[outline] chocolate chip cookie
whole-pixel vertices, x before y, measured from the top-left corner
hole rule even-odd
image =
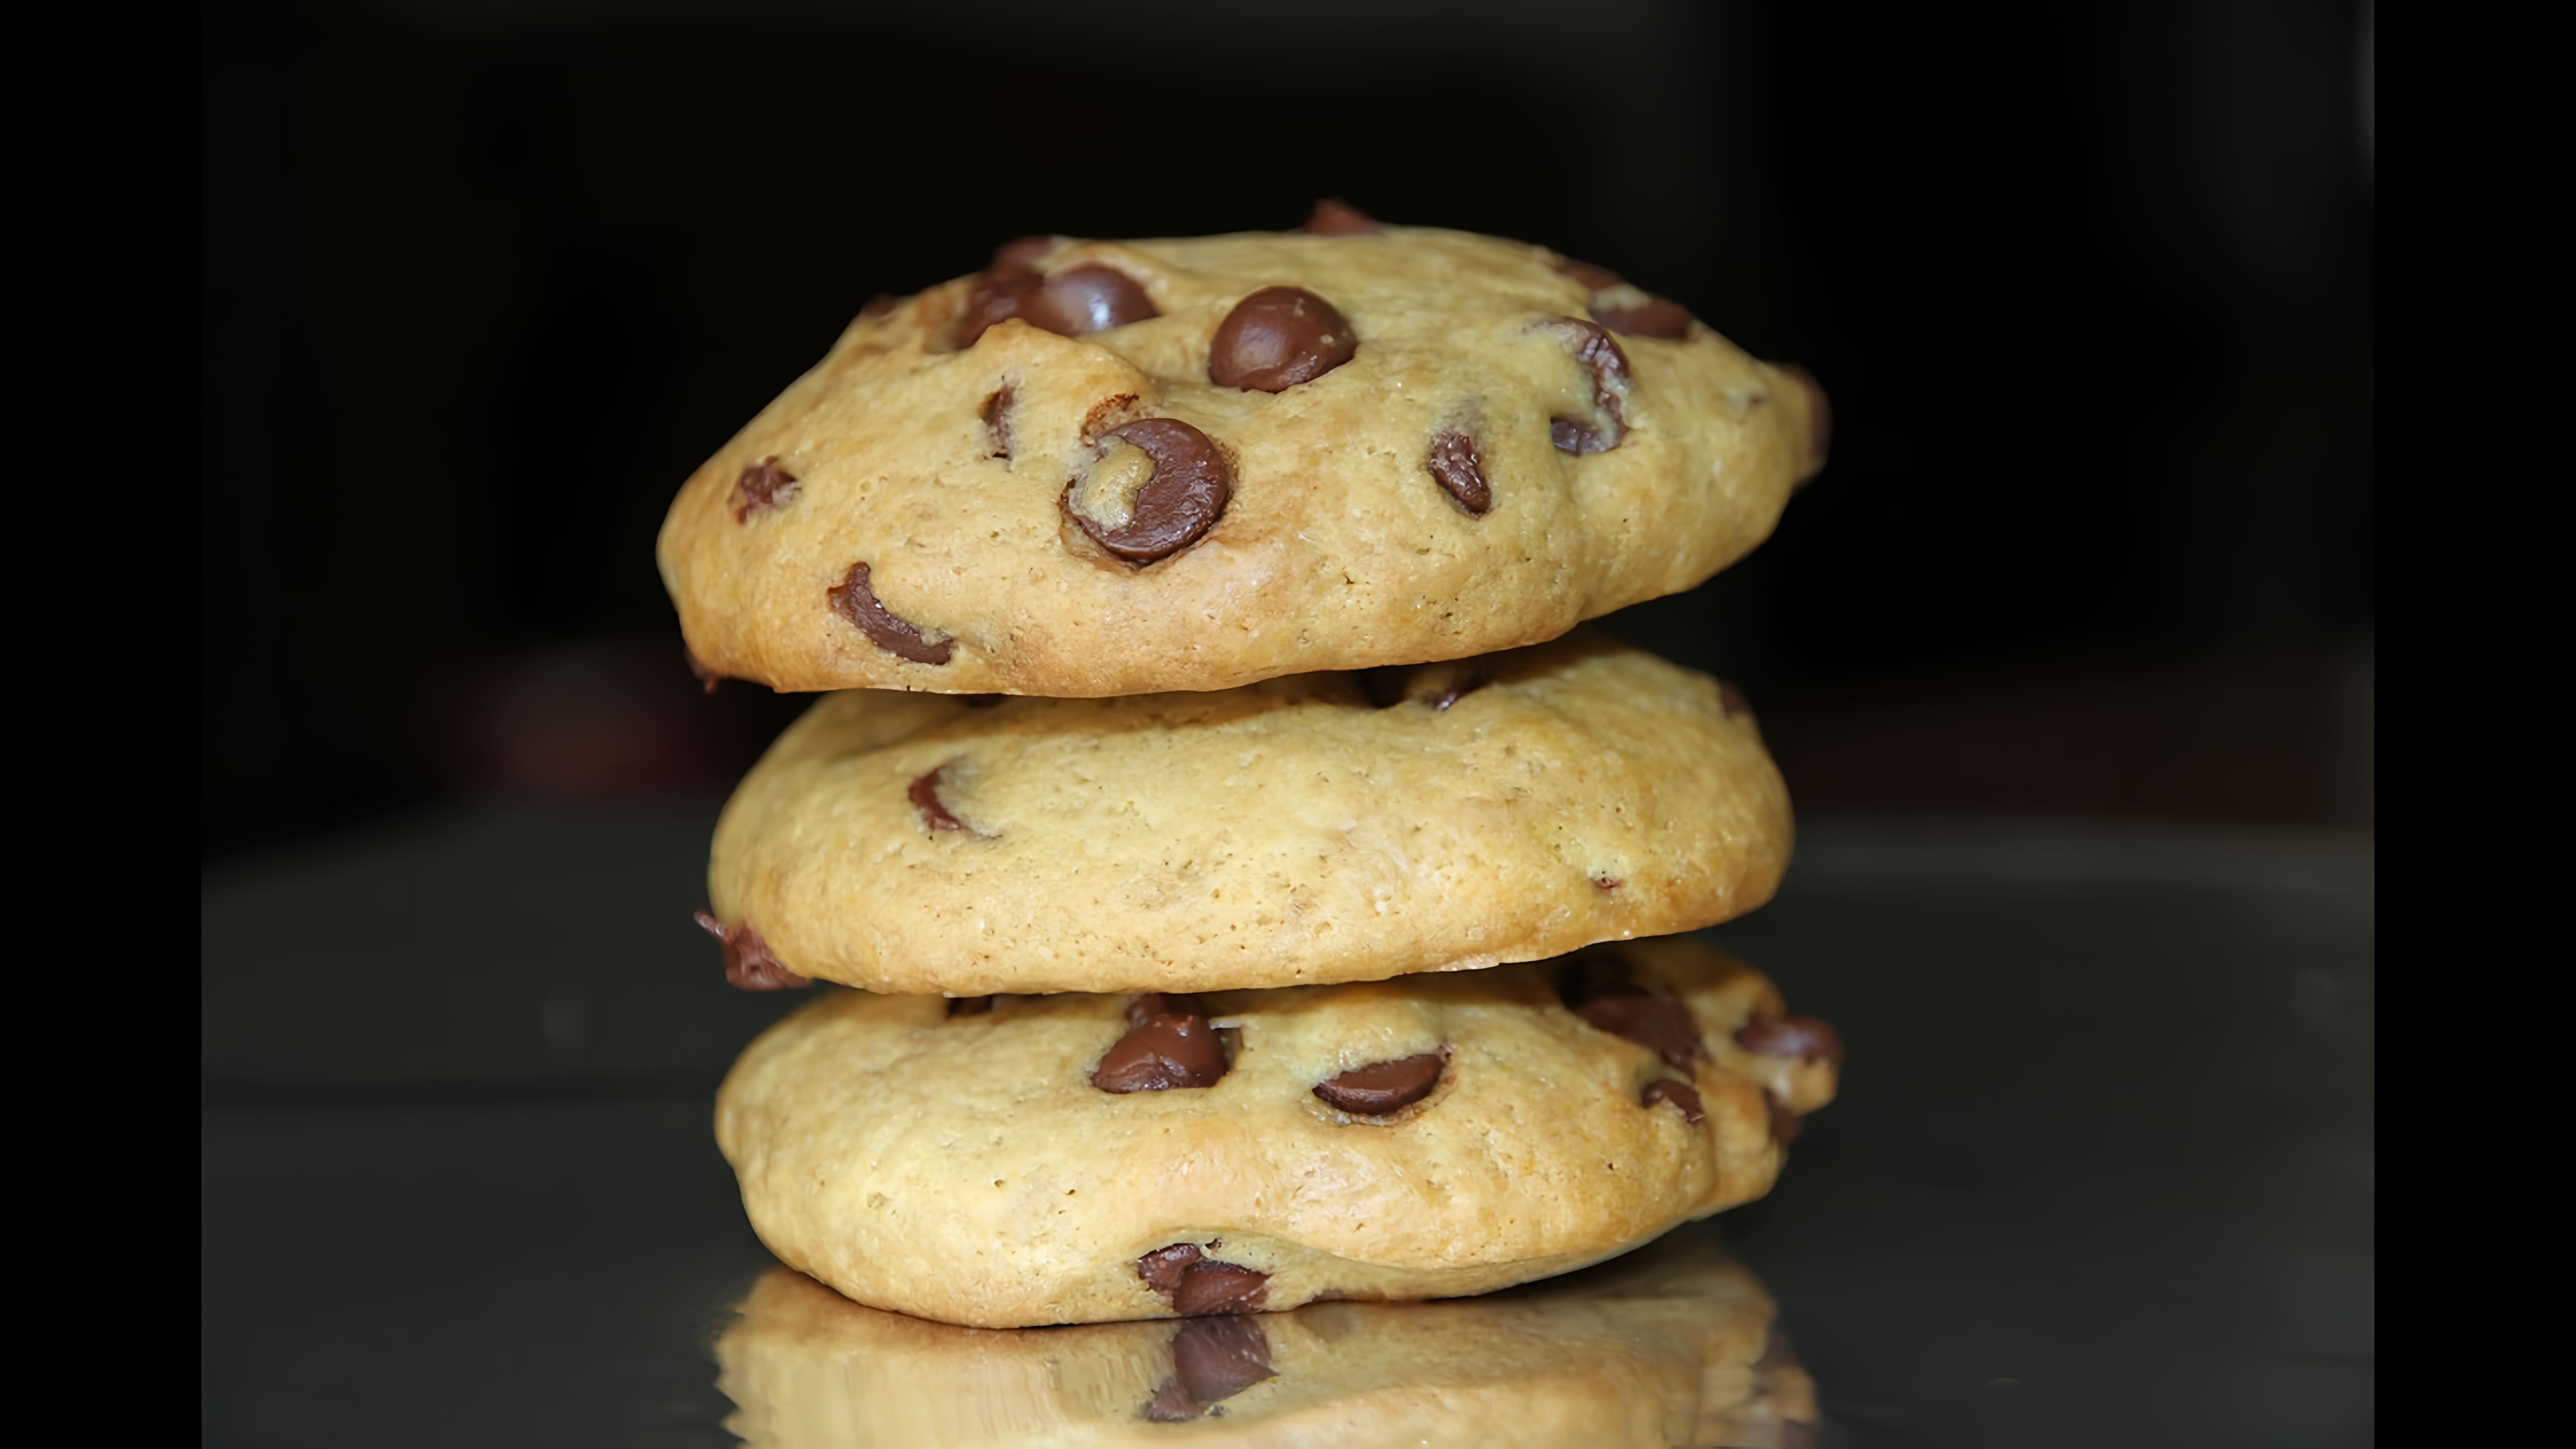
[[[1794,487],[1824,460],[1824,398],[1802,371],[1758,362],[1670,302],[1537,246],[1433,228],[1377,227],[1354,214],[1325,216],[1308,231],[1120,243],[1041,236],[1004,248],[986,272],[869,306],[830,350],[684,485],[659,536],[659,564],[700,670],[795,691],[868,687],[1080,697],[1226,688],[1282,675],[1450,659],[1543,641],[1614,608],[1693,587],[1764,540]]]
[[[1686,1231],[1579,1274],[1471,1300],[1415,1305],[1332,1303],[1261,1316],[1092,1325],[1019,1333],[952,1327],[854,1305],[792,1270],[773,1269],[756,1283],[716,1345],[721,1389],[739,1406],[726,1427],[754,1449],[1164,1444],[1181,1431],[1205,1445],[1420,1444],[1485,1449],[1516,1445],[1610,1449],[1793,1444],[1816,1419],[1813,1386],[1773,1329],[1775,1306],[1758,1282],[1701,1233]]]
[[[1685,937],[1595,946],[1556,961],[1378,983],[1138,997],[1070,993],[957,1002],[831,990],[754,1041],[719,1090],[716,1131],[756,1232],[782,1261],[864,1304],[965,1326],[1006,1327],[1248,1313],[1335,1299],[1406,1300],[1480,1293],[1586,1266],[1769,1190],[1795,1124],[1834,1095],[1841,1046],[1823,1022],[1791,1017],[1761,975]]]
[[[859,690],[830,694],[786,733],[742,783],[721,818],[712,850],[710,916],[737,986],[798,985],[813,977],[880,991],[974,996],[997,992],[1196,990],[1367,980],[1549,957],[1592,942],[1692,930],[1751,910],[1771,897],[1791,852],[1790,802],[1743,699],[1726,686],[1585,630],[1534,648],[1441,665],[1289,677],[1228,691],[1088,700],[956,697]]]

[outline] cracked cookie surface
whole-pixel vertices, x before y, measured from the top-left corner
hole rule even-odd
[[[755,1231],[782,1261],[861,1303],[949,1323],[1004,1328],[1283,1310],[1326,1299],[1401,1300],[1477,1294],[1583,1267],[1770,1189],[1794,1125],[1835,1093],[1841,1047],[1823,1023],[1789,1016],[1763,976],[1688,937],[1601,945],[1558,961],[1380,983],[1207,993],[1184,999],[1075,994],[1003,997],[966,1012],[934,998],[831,991],[755,1040],[719,1091],[716,1131]],[[1137,1037],[1179,1021],[1225,1039],[1206,1071],[1153,1086],[1101,1073]],[[1333,1085],[1426,1056],[1439,1062],[1430,1086],[1399,1101],[1337,1097]]]
[[[1005,249],[987,272],[870,306],[825,355],[685,483],[662,526],[657,556],[691,651],[707,672],[797,691],[869,687],[1081,697],[1224,688],[1288,674],[1450,659],[1552,639],[1584,619],[1696,585],[1767,537],[1794,486],[1823,463],[1823,396],[1801,370],[1758,362],[1670,304],[1541,247],[1440,229],[1389,227],[1337,235],[1262,233],[1124,243],[1037,237]]]
[[[1549,644],[1480,659],[1361,674],[1303,675],[1227,691],[1097,700],[979,699],[856,690],[827,696],[785,733],[740,785],[718,823],[709,871],[713,929],[726,932],[729,964],[755,941],[772,973],[734,978],[747,986],[818,978],[878,991],[978,996],[996,992],[1196,990],[1329,983],[1542,959],[1597,941],[1697,930],[1768,901],[1788,862],[1793,832],[1788,797],[1742,698],[1718,682],[1585,630]]]

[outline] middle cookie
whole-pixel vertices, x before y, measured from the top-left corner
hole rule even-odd
[[[1599,941],[1681,933],[1737,916],[1769,900],[1788,862],[1792,834],[1788,795],[1741,697],[1718,681],[1581,631],[1554,643],[1466,661],[1359,674],[1303,675],[1225,691],[1090,700],[1000,699],[851,691],[828,696],[786,732],[742,783],[717,826],[710,875],[713,916],[735,984],[759,988],[822,979],[898,994],[1192,991],[1360,981],[1553,957]]]

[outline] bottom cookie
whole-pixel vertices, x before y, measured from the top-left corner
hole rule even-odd
[[[739,1406],[726,1427],[754,1449],[1164,1444],[1178,1434],[1205,1445],[1705,1446],[1709,1449],[1785,1449],[1814,1442],[1815,1390],[1773,1330],[1775,1306],[1757,1282],[1701,1232],[1685,1231],[1579,1274],[1478,1299],[1428,1304],[1319,1304],[1285,1313],[1029,1330],[982,1330],[941,1325],[858,1306],[783,1267],[760,1279],[717,1345],[721,1389]]]
[[[716,1130],[755,1230],[781,1260],[862,1303],[950,1323],[1004,1328],[1283,1310],[1322,1300],[1410,1300],[1482,1293],[1583,1267],[1769,1190],[1801,1116],[1832,1099],[1841,1048],[1823,1022],[1785,1016],[1779,995],[1758,973],[1686,937],[1595,946],[1555,961],[1369,983],[1140,998],[1080,994],[952,1000],[832,991],[769,1030],[746,1051],[719,1092]]]

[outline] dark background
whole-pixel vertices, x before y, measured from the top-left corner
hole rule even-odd
[[[1037,230],[1116,238],[1294,226],[1326,194],[1382,217],[1542,241],[1667,293],[1756,354],[1808,364],[1835,401],[1834,459],[1759,553],[1695,593],[1626,611],[1612,627],[1747,687],[1805,815],[1985,813],[2333,827],[2370,823],[2373,238],[2364,11],[2347,0],[2182,0],[2158,5],[1323,1],[1298,5],[461,0],[206,6],[202,104],[201,847],[208,865],[466,796],[597,802],[722,789],[801,703],[742,686],[699,697],[653,567],[652,536],[679,481],[823,350],[864,299],[975,270],[998,241]]]

